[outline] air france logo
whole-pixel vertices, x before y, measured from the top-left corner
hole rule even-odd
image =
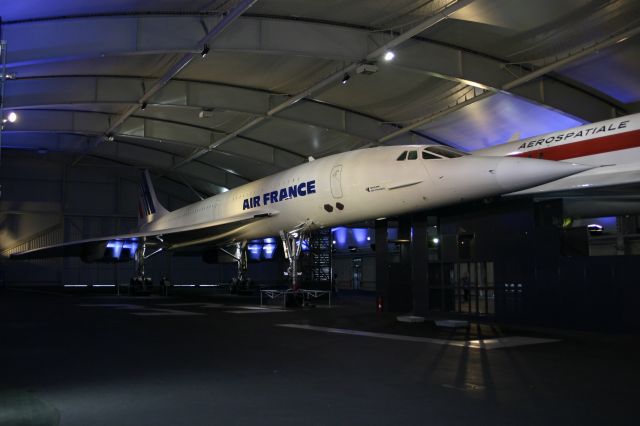
[[[256,196],[249,198],[243,200],[243,210],[251,209],[256,207],[265,206],[269,204],[274,204],[288,199],[307,196],[308,195],[316,193],[316,183],[315,179],[295,185],[281,188],[280,189],[264,193],[262,197]]]

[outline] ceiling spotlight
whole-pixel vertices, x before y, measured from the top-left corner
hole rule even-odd
[[[113,135],[109,135],[106,137],[106,141],[111,142],[115,141],[114,140],[114,136]]]
[[[203,58],[205,58],[209,52],[210,50],[210,49],[208,45],[209,44],[205,44],[201,52],[202,59]]]
[[[342,85],[345,85],[351,77],[350,74],[346,73],[345,73],[341,82]]]
[[[395,56],[394,52],[390,51],[387,51],[383,57],[385,61],[389,61],[393,60]]]
[[[5,79],[10,80],[15,79],[16,77],[16,73],[6,73],[5,75]]]
[[[12,123],[16,121],[17,119],[18,118],[16,113],[14,112],[10,112],[7,117],[7,120]]]
[[[357,74],[370,75],[376,73],[378,69],[377,65],[373,64],[364,63],[357,66],[356,71]]]

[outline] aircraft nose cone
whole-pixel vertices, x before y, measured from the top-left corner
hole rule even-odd
[[[594,167],[581,164],[537,159],[508,157],[500,160],[495,171],[496,179],[505,192],[510,192],[533,187],[588,170]]]

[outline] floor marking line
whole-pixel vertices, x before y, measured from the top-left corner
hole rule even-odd
[[[451,346],[490,350],[508,347],[536,344],[558,342],[558,339],[549,339],[525,337],[518,336],[466,341],[460,341],[432,338],[371,332],[346,329],[293,324],[276,324],[276,326],[289,328],[318,331],[339,334],[366,337],[382,338],[384,339],[435,344]]]
[[[196,316],[207,315],[202,313],[187,311],[142,305],[130,304],[121,304],[109,303],[107,304],[79,304],[80,307],[88,307],[111,308],[118,310],[134,311],[143,311],[141,312],[128,312],[132,315],[141,316]]]
[[[76,306],[85,307],[97,307],[112,308],[126,310],[132,310],[139,309],[143,310],[147,308],[142,305],[135,304],[117,303],[107,303],[103,304],[102,303],[98,304],[79,304]]]
[[[207,314],[202,313],[186,311],[173,310],[167,309],[157,309],[158,312],[141,312],[131,313],[132,315],[141,316],[202,316]]]
[[[216,303],[210,303],[202,302],[200,303],[163,303],[157,304],[158,306],[177,307],[190,307],[211,308],[222,308],[226,306],[224,304]]]

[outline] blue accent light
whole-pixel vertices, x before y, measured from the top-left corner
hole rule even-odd
[[[264,244],[262,247],[264,259],[271,259],[273,258],[276,247],[276,245],[274,244]]]
[[[615,227],[617,223],[617,217],[613,216],[609,216],[611,217],[601,217],[596,219],[596,221],[600,224],[604,226],[611,227]]]
[[[597,55],[593,54],[574,62],[558,71],[561,74],[595,89],[625,104],[640,101],[640,81],[636,78],[640,67],[636,58],[638,53],[626,42],[624,43],[616,44],[599,52]]]
[[[366,228],[353,228],[352,231],[353,236],[358,246],[366,245],[367,243],[367,239],[368,229]]]
[[[466,151],[471,151],[496,145],[506,143],[514,134],[519,133],[518,140],[585,124],[582,120],[533,103],[518,97],[498,93],[480,101],[471,104],[436,121],[419,128],[428,135],[442,142]]]
[[[113,258],[120,258],[121,253],[123,246],[123,242],[116,240],[112,240],[108,242],[106,247],[109,248],[113,249]]]
[[[247,248],[249,252],[249,257],[253,260],[260,260],[261,252],[263,247],[259,244],[248,244]]]
[[[336,246],[339,248],[347,248],[347,244],[348,230],[346,227],[338,227],[332,229],[333,238],[336,242]]]
[[[602,226],[604,229],[604,231],[609,231],[607,232],[615,231],[617,226],[617,219],[614,215],[610,217],[601,217],[597,218],[589,219],[589,222],[595,224]]]
[[[137,250],[138,246],[138,245],[137,241],[127,241],[129,242],[124,242],[122,246],[123,249],[129,249],[130,255],[131,256],[133,256]]]

